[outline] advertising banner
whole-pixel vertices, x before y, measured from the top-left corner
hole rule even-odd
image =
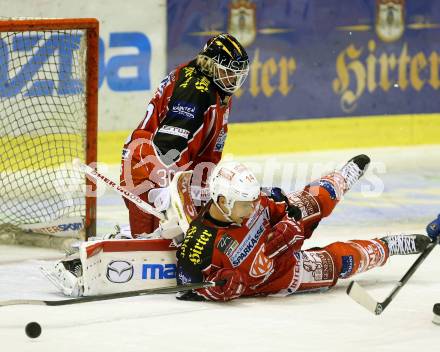
[[[132,0],[128,1],[104,0],[89,1],[85,0],[70,1],[60,0],[49,1],[37,0],[22,0],[8,3],[1,16],[11,17],[54,18],[93,17],[98,19],[100,23],[99,58],[99,131],[129,130],[134,129],[143,118],[149,101],[154,91],[166,72],[166,0]],[[68,55],[73,55],[71,51],[62,53],[61,62],[70,62]],[[0,59],[0,67],[8,67],[7,57],[3,55]],[[28,85],[33,76],[29,74],[29,81],[20,81],[22,86]],[[7,76],[5,72],[0,78],[0,87]],[[12,78],[20,77],[20,72],[11,72]]]
[[[201,0],[169,0],[167,4],[168,32],[168,71],[177,65],[193,58],[211,36],[224,32],[232,33],[245,46],[251,59],[250,75],[235,99],[231,120],[235,122],[301,119],[305,118],[427,113],[438,112],[440,108],[440,67],[440,2],[427,0],[408,1],[402,0],[329,0],[324,2],[313,0],[213,0],[208,2]]]

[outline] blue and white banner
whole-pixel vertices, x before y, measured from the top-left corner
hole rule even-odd
[[[42,17],[46,18],[87,17],[97,18],[100,23],[99,62],[99,131],[112,130],[130,130],[136,127],[145,115],[147,105],[159,83],[166,74],[166,0],[133,0],[129,1],[111,0],[78,0],[74,2],[61,0],[46,1],[42,0],[22,0],[9,3],[3,15],[13,17]],[[46,59],[59,62],[60,70],[63,74],[63,86],[55,85],[59,77],[54,77],[53,89],[42,90],[41,86],[32,86],[31,81],[43,68],[44,61],[39,65],[33,64],[31,52],[34,48],[19,39],[12,47],[11,57],[19,51],[25,51],[31,63],[16,70],[11,69],[9,56],[0,55],[0,98],[15,96],[20,90],[27,96],[61,94],[74,94],[83,89],[73,75],[70,65],[72,55],[79,50],[79,36],[71,47],[66,49],[62,35],[51,37],[45,45],[45,52],[53,51]],[[14,90],[4,85],[9,79],[14,83]],[[1,40],[0,51],[4,52]],[[30,92],[24,91],[31,86]]]
[[[168,39],[168,70],[194,57],[210,36],[223,32],[228,32],[237,37],[246,48],[252,61],[250,74],[234,103],[232,121],[286,120],[303,118],[438,112],[440,108],[440,2],[427,0],[408,1],[402,0],[329,0],[324,2],[315,0],[194,0],[168,0],[167,7]]]

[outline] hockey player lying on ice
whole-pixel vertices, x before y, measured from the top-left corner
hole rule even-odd
[[[114,240],[83,243],[80,251],[81,255],[77,254],[58,263],[50,270],[45,270],[45,275],[66,295],[92,295],[115,292],[136,290],[167,285],[181,284],[192,282],[227,280],[225,285],[178,294],[178,299],[226,301],[243,296],[267,295],[271,294],[288,295],[297,292],[326,289],[334,286],[339,278],[347,278],[375,267],[384,265],[390,256],[420,253],[440,232],[440,216],[428,226],[429,237],[424,235],[396,235],[368,240],[357,240],[333,243],[323,248],[302,249],[304,241],[311,237],[322,218],[329,216],[343,195],[356,183],[366,170],[370,160],[364,154],[353,158],[339,170],[331,173],[309,184],[302,190],[284,195],[279,188],[262,189],[252,173],[244,165],[234,162],[222,162],[213,170],[209,185],[211,199],[190,224],[186,223],[186,234],[175,254],[175,247],[169,248],[170,240]],[[162,277],[169,280],[159,280],[160,272],[153,274],[154,260],[163,267],[174,268],[162,273]],[[162,242],[162,251],[144,251],[149,242]],[[184,202],[183,212],[190,207],[190,202]],[[180,200],[173,198],[171,204]],[[115,262],[123,266],[114,267]],[[116,279],[112,279],[112,273],[116,274]],[[103,244],[107,245],[107,253]]]
[[[422,235],[397,235],[367,240],[354,240],[347,242],[336,242],[322,248],[302,249],[304,241],[311,237],[322,218],[329,216],[343,194],[347,192],[364,173],[369,163],[369,157],[360,154],[348,162],[340,171],[332,173],[307,186],[301,191],[286,195],[266,195],[260,192],[260,186],[254,176],[244,165],[233,162],[219,164],[213,171],[210,182],[211,201],[192,223],[177,253],[177,279],[179,284],[191,282],[226,280],[227,284],[179,294],[178,298],[184,300],[203,300],[226,301],[240,297],[275,294],[284,295],[300,292],[330,288],[336,284],[339,278],[346,278],[385,264],[390,256],[420,253],[431,241],[430,237]],[[440,217],[432,223],[429,233],[434,238],[439,235]]]

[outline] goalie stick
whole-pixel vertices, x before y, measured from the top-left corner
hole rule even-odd
[[[382,313],[391,302],[400,290],[407,282],[421,264],[436,246],[439,242],[439,237],[436,240],[429,244],[407,271],[402,278],[398,281],[396,285],[391,292],[385,299],[384,301],[380,302],[376,300],[360,285],[356,281],[352,281],[349,285],[346,292],[347,292],[348,296],[374,314],[379,315]]]
[[[145,211],[155,216],[161,220],[166,220],[164,214],[158,211],[153,207],[138,196],[131,192],[126,189],[125,187],[121,186],[96,170],[87,165],[83,164],[78,158],[73,161],[74,168],[75,167],[86,173],[89,176],[98,178],[108,186],[125,198],[129,200],[135,204],[140,208]]]
[[[218,281],[208,281],[200,283],[193,283],[168,287],[156,288],[133,291],[124,292],[100,295],[96,296],[89,296],[64,300],[30,300],[24,299],[0,301],[0,307],[15,305],[33,305],[56,306],[61,306],[75,304],[108,300],[123,298],[157,294],[177,293],[178,292],[225,285],[226,280],[220,280]]]

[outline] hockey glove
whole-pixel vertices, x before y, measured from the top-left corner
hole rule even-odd
[[[301,209],[294,204],[290,202],[284,191],[281,188],[277,187],[264,187],[260,190],[265,194],[276,202],[285,202],[287,207],[286,208],[287,213],[288,211],[288,216],[298,221],[302,219],[302,214]]]
[[[266,241],[265,248],[265,255],[270,259],[271,259],[283,253],[290,248],[295,248],[295,250],[299,250],[304,240],[304,236],[303,231],[300,225],[293,219],[286,216],[281,221],[274,226]]]
[[[427,225],[427,226],[426,230],[429,237],[434,241],[439,237],[440,233],[440,213],[437,218]]]
[[[239,270],[235,269],[231,269],[223,268],[209,275],[206,280],[209,281],[215,281],[224,280],[227,282],[221,286],[216,286],[210,287],[203,289],[197,290],[201,295],[210,300],[217,301],[228,301],[237,298],[242,295],[245,290],[246,286],[246,280],[243,274]]]
[[[162,188],[155,188],[151,189],[148,193],[148,202],[154,205],[154,208],[159,211],[164,211],[168,209],[170,205],[171,199],[170,191],[169,187],[166,187]]]

